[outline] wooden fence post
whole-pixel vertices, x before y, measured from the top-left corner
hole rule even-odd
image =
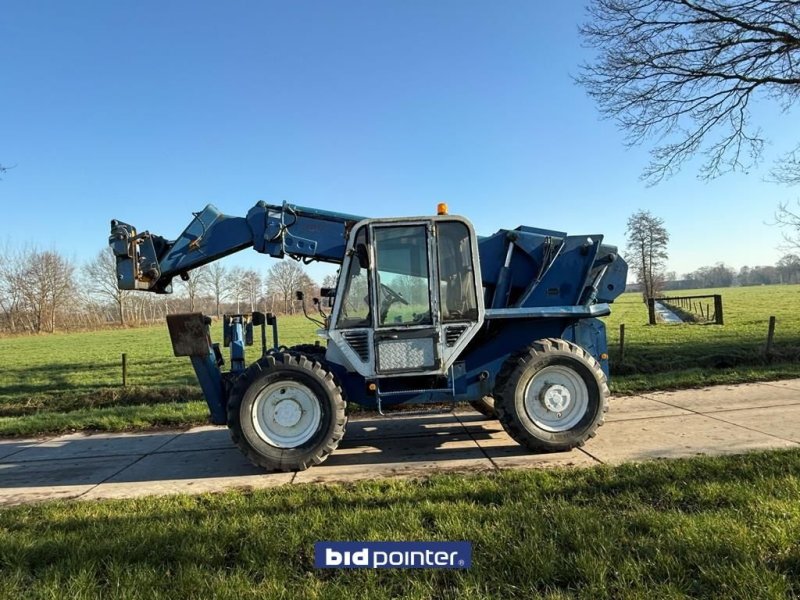
[[[620,364],[624,363],[625,338],[625,325],[620,323],[619,345],[620,343]]]
[[[649,322],[650,325],[656,325],[655,306],[654,308],[655,303],[655,299],[651,297],[647,299],[648,306]]]
[[[765,356],[768,361],[771,361],[774,338],[776,319],[774,316],[770,316],[769,320],[767,340],[765,350]]]
[[[126,353],[122,353],[122,383],[123,387],[127,385],[127,355]]]
[[[714,297],[716,324],[720,325],[724,325],[723,312],[722,296],[717,293]]]

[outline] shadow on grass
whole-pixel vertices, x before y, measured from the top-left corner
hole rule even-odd
[[[76,362],[59,363],[45,364],[45,365],[11,367],[6,370],[6,377],[16,375],[17,381],[0,386],[0,396],[32,396],[53,393],[77,392],[113,386],[116,382],[122,386],[121,363],[97,363],[93,365]],[[135,364],[129,363],[129,382],[134,370],[138,371],[150,369],[159,373],[163,371],[164,360],[137,360]],[[178,385],[186,385],[191,376],[176,374],[171,377],[159,378],[157,385],[171,386]],[[86,377],[93,372],[104,376],[110,373],[116,373],[117,382],[107,381],[97,382],[85,381],[76,381],[76,376]]]
[[[96,387],[81,391],[73,390],[64,392],[30,396],[26,399],[6,399],[0,403],[0,417],[17,417],[33,415],[46,412],[68,413],[85,409],[145,405],[151,405],[186,402],[203,399],[198,385],[159,386]]]

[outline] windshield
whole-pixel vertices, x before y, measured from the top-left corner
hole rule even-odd
[[[406,325],[431,325],[430,284],[426,225],[404,226],[377,227],[374,229],[378,291],[379,326]]]

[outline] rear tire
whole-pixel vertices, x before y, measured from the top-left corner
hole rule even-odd
[[[566,451],[581,446],[596,433],[597,428],[603,424],[607,405],[608,388],[606,378],[598,362],[581,347],[562,339],[553,338],[536,341],[523,353],[508,360],[498,376],[495,394],[495,408],[502,426],[515,441],[534,451],[555,452]]]
[[[229,427],[233,441],[255,465],[271,470],[293,471],[302,470],[322,462],[335,450],[343,436],[346,424],[345,401],[332,373],[324,364],[301,354],[280,353],[267,355],[251,365],[236,382],[227,406]]]
[[[480,399],[469,402],[473,409],[480,413],[488,419],[497,419],[497,414],[494,406],[495,402],[493,396],[484,396]]]

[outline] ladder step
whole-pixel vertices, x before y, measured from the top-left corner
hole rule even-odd
[[[454,413],[456,406],[454,403],[453,406],[449,408],[446,407],[426,410],[424,409],[406,410],[390,410],[387,412],[378,411],[378,413],[381,417],[388,418],[399,418],[413,416],[435,415],[451,413]]]
[[[429,389],[412,389],[408,390],[396,391],[384,392],[379,389],[376,391],[377,395],[384,397],[414,394],[429,393],[436,393],[443,392],[452,393],[452,389],[448,387],[449,388]]]

